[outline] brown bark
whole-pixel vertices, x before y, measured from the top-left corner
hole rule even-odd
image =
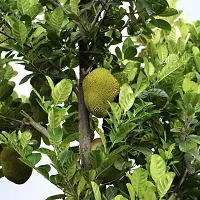
[[[86,168],[89,167],[90,163],[89,164],[88,154],[90,150],[90,137],[89,118],[89,113],[85,105],[84,100],[83,91],[82,82],[86,74],[85,73],[89,67],[89,60],[88,47],[87,40],[81,40],[79,43],[79,73],[80,77],[79,82],[79,126],[79,142],[81,158],[81,163],[82,167]]]

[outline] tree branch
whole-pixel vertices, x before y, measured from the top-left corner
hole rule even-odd
[[[47,129],[33,120],[25,111],[21,110],[20,113],[21,114],[26,118],[31,126],[41,133],[48,138],[48,133]]]
[[[103,6],[102,6],[95,17],[91,25],[92,28],[97,22],[101,14],[104,9]]]
[[[169,198],[167,199],[169,200],[173,200],[175,196],[175,195],[185,180],[186,176],[187,176],[188,170],[186,169],[183,176],[182,177],[179,183],[176,187],[174,191],[173,190],[173,194],[172,192]]]

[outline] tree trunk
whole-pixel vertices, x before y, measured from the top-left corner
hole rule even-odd
[[[89,66],[89,60],[88,47],[87,40],[81,40],[79,43],[79,76],[80,74],[79,83],[79,143],[81,158],[81,163],[82,167],[86,168],[90,166],[89,165],[88,153],[90,150],[90,136],[89,117],[89,113],[85,105],[84,100],[83,91],[82,82],[86,74],[85,73],[87,70]]]

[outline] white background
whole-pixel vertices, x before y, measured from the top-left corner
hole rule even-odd
[[[25,184],[21,185],[17,185],[9,181],[5,178],[0,179],[0,200],[14,200],[12,199],[19,200],[44,200],[49,196],[61,193],[61,191],[55,186],[48,181],[39,174],[34,171],[31,177]],[[198,0],[179,0],[178,7],[179,10],[183,10],[183,16],[187,16],[190,21],[198,20],[199,19],[200,20],[199,10],[200,6],[200,1]],[[24,95],[28,96],[31,88],[29,84],[24,84],[19,86],[18,84],[22,77],[23,77],[28,73],[23,70],[21,66],[20,66],[15,65],[15,70],[19,70],[18,71],[20,75],[13,80],[16,82],[16,89],[19,95]],[[45,156],[40,164],[46,164],[47,160]]]

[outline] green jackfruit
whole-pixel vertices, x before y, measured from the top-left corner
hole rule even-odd
[[[107,69],[103,68],[97,68],[90,73],[85,77],[83,81],[83,85],[84,101],[86,106],[90,113],[91,113],[95,116],[101,118],[107,116],[107,111],[109,107],[109,103],[107,102],[113,102],[118,94],[119,92],[119,85],[116,79],[115,78]]]
[[[17,158],[20,158],[20,156],[13,148],[9,147],[4,147],[1,153],[1,159],[2,171],[3,173],[6,178],[14,183],[18,184],[22,184],[26,182],[30,177],[32,173],[32,168],[31,168]]]

